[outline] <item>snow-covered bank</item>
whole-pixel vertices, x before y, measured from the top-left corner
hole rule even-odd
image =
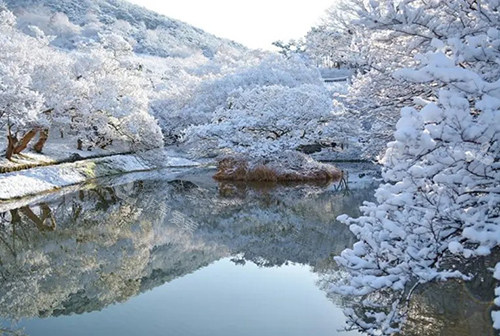
[[[116,155],[48,166],[34,168],[10,173],[0,174],[0,200],[6,200],[14,198],[18,198],[59,189],[64,187],[81,183],[90,179],[119,174],[165,168],[194,167],[200,164],[197,162],[175,156],[168,152],[161,150],[154,150],[138,154]]]

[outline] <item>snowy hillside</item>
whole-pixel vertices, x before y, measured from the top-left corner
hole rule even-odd
[[[112,32],[121,36],[134,47],[134,52],[164,57],[171,56],[181,56],[186,57],[200,51],[207,57],[212,58],[220,47],[233,47],[239,49],[244,49],[244,47],[234,42],[218,38],[199,29],[182,22],[167,17],[121,0],[85,0],[81,1],[69,0],[4,0],[5,4],[18,17],[18,26],[25,32],[31,32],[30,26],[35,25],[47,34],[58,37],[51,43],[58,46],[66,48],[72,48],[80,42],[91,40],[100,41],[104,32]]]

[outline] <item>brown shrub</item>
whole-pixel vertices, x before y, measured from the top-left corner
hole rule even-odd
[[[214,175],[214,179],[219,180],[225,180],[242,181],[246,180],[247,171],[248,169],[248,165],[247,161],[241,159],[231,158],[226,158],[219,161],[216,174]]]
[[[246,180],[249,181],[264,181],[268,182],[269,181],[274,182],[278,180],[279,178],[278,174],[273,170],[273,169],[261,164],[247,171]]]
[[[287,169],[282,171],[265,164],[258,164],[253,167],[249,167],[248,161],[231,157],[219,161],[216,173],[213,178],[217,180],[236,181],[276,182],[283,182],[292,181],[296,182],[319,181],[328,181],[337,180],[342,177],[342,171],[333,166],[319,163],[313,167],[307,166],[300,168],[293,168],[296,170]]]

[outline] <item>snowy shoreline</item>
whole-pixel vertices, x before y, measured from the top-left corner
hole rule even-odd
[[[154,150],[146,152],[131,154],[113,155],[105,157],[96,158],[33,168],[8,173],[0,174],[0,200],[5,201],[58,190],[64,187],[79,184],[92,179],[120,174],[152,170],[164,168],[183,168],[200,166],[200,163],[174,155],[164,150]]]

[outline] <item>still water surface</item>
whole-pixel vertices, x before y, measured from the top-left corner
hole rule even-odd
[[[332,258],[355,241],[347,227],[334,220],[343,212],[356,217],[360,203],[371,199],[376,182],[368,177],[350,182],[348,191],[344,185],[278,185],[218,184],[211,179],[208,172],[186,172],[160,171],[100,180],[95,184],[15,203],[0,204],[0,326],[7,335],[231,335],[361,335],[356,331],[344,332],[345,319],[341,308],[355,306],[358,299],[327,294],[331,278],[343,277]],[[439,305],[439,288],[421,297],[408,336],[420,327],[428,335],[443,335],[444,325],[464,321],[460,307],[447,317]],[[461,306],[470,301],[461,288],[452,288],[448,297],[464,296]],[[475,330],[486,323],[476,318],[465,326]],[[484,312],[486,306],[477,306],[472,312]],[[455,330],[465,330],[461,323]]]
[[[0,240],[0,314],[3,328],[9,332],[31,335],[335,335],[346,326],[340,298],[335,302],[328,298],[320,283],[322,272],[335,267],[332,257],[354,241],[346,227],[336,222],[334,217],[343,212],[355,214],[360,203],[372,195],[374,183],[369,182],[349,192],[337,185],[267,185],[217,184],[205,173],[186,174],[174,177],[158,174],[102,180],[97,184],[31,201],[2,205]],[[359,335],[352,331],[342,335]]]
[[[225,258],[195,272],[132,298],[125,303],[112,305],[100,311],[83,314],[30,320],[22,324],[30,335],[206,335],[337,335],[336,329],[343,328],[344,318],[342,313],[315,285],[315,277],[308,267],[297,265],[263,268],[251,263],[241,266]],[[358,335],[352,332],[345,335]]]

